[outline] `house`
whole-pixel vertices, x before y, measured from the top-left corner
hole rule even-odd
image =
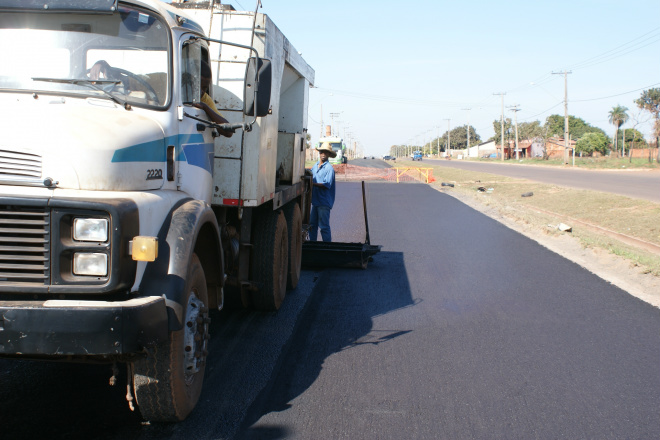
[[[493,154],[497,154],[497,148],[494,141],[487,141],[471,147],[469,149],[469,157],[487,157]]]

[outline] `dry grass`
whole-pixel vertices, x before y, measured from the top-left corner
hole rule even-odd
[[[637,158],[601,157],[597,158],[587,157],[575,157],[575,167],[591,169],[658,169],[660,166],[657,161],[655,154],[650,162],[648,158]],[[518,161],[514,160],[507,160],[508,164],[535,165],[566,167],[562,159],[553,159],[545,160],[537,158],[526,158]],[[492,162],[497,159],[476,159],[480,161]],[[569,164],[573,165],[573,158],[570,157]]]
[[[453,182],[455,186],[446,190],[454,192],[463,197],[468,197],[529,228],[533,228],[548,234],[560,234],[558,230],[547,227],[562,222],[573,226],[572,235],[580,240],[583,247],[599,248],[628,259],[632,265],[641,267],[644,272],[660,276],[660,255],[639,246],[631,245],[604,231],[598,231],[586,225],[591,225],[631,237],[660,246],[660,205],[652,202],[611,194],[567,188],[484,173],[467,171],[442,167],[433,167],[433,174],[436,180],[435,184],[439,187],[441,182]],[[532,197],[522,197],[521,194],[533,192]],[[479,192],[480,187],[486,188],[487,192]]]

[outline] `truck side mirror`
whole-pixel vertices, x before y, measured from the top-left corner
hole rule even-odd
[[[244,93],[244,114],[248,116],[255,116],[255,98],[256,100],[256,116],[261,117],[266,116],[269,112],[271,92],[272,75],[271,64],[270,60],[259,58],[259,62],[257,67],[257,58],[253,57],[248,60],[246,71]]]

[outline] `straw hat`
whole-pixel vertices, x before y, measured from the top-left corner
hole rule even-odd
[[[328,142],[323,142],[317,149],[317,151],[325,151],[328,155],[328,156],[332,158],[336,157],[337,153],[333,150],[331,146]]]

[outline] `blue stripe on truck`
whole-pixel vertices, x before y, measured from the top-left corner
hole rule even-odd
[[[212,174],[214,146],[213,143],[204,143],[203,135],[199,134],[188,135],[184,134],[176,136],[171,136],[164,139],[151,141],[120,149],[115,152],[112,159],[112,163],[127,162],[166,162],[166,149],[167,145],[175,145],[177,149],[176,161],[186,162],[190,165],[199,167]]]

